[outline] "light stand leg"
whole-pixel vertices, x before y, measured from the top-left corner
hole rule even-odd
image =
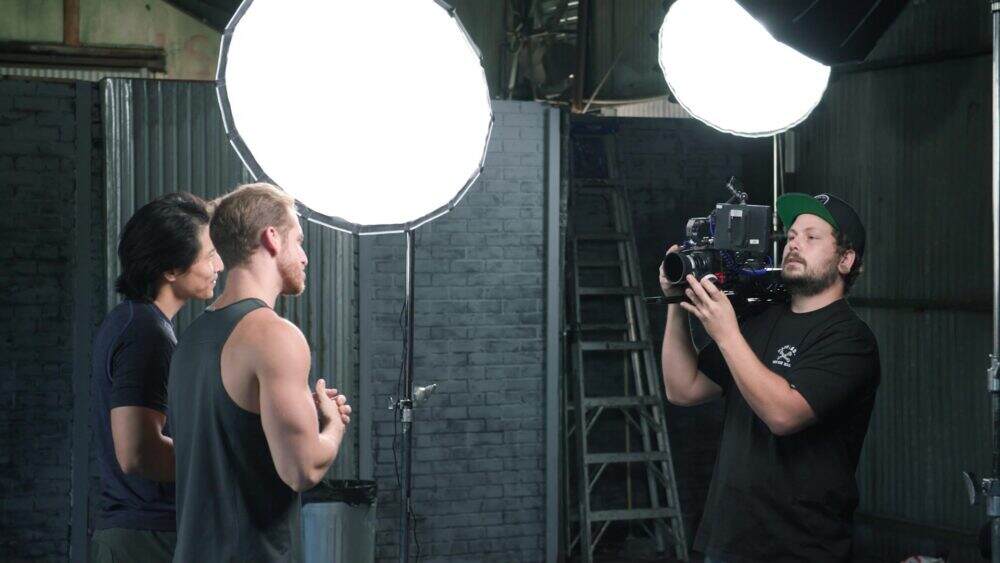
[[[412,473],[412,430],[414,323],[414,279],[415,233],[409,229],[406,233],[406,280],[405,287],[406,318],[403,393],[398,405],[401,421],[402,433],[401,455],[402,471],[400,498],[399,533],[399,559],[401,563],[409,563],[409,522]]]

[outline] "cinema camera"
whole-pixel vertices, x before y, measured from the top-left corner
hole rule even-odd
[[[726,294],[746,302],[775,301],[786,298],[780,275],[781,269],[774,266],[767,250],[771,242],[783,237],[771,231],[771,207],[747,204],[747,196],[734,176],[726,185],[732,196],[727,202],[717,204],[709,216],[690,218],[686,226],[686,239],[678,252],[668,253],[664,260],[664,271],[668,281],[675,286],[687,286],[686,278],[690,273],[700,280],[707,276],[714,276],[716,283]]]

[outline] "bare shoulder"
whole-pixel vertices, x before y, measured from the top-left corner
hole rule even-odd
[[[297,368],[304,362],[307,370],[310,359],[310,351],[308,343],[300,329],[292,323],[268,308],[260,308],[249,313],[242,319],[234,332],[241,353],[253,359],[253,363],[266,371],[270,368]],[[282,373],[287,371],[282,369]]]

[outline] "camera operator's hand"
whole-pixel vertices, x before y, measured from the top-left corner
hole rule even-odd
[[[664,267],[664,262],[661,262],[659,269],[659,283],[664,296],[669,297],[675,297],[683,294],[683,289],[682,287],[671,284],[666,277]],[[675,244],[668,249],[667,254],[678,252],[680,247]]]
[[[712,281],[715,276],[707,276],[700,282],[692,275],[687,275],[689,288],[684,291],[691,303],[681,302],[681,307],[698,318],[710,336],[721,345],[723,341],[740,334],[738,321],[731,302],[724,292],[718,289]]]

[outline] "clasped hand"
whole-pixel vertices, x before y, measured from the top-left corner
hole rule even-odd
[[[347,397],[339,393],[335,388],[326,389],[324,379],[319,379],[316,384],[315,390],[312,394],[317,410],[318,415],[321,417],[321,423],[325,422],[324,418],[328,420],[333,419],[334,415],[339,415],[340,419],[345,426],[350,423],[350,416],[352,409],[347,403]]]

